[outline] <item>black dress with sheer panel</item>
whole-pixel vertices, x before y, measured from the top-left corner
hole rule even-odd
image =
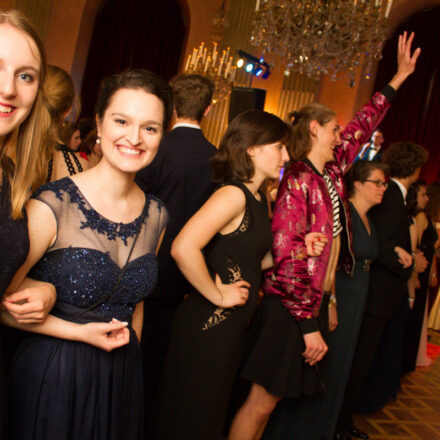
[[[10,387],[10,440],[23,440],[118,440],[122,439],[137,440],[143,438],[143,385],[140,344],[130,323],[136,306],[151,291],[157,279],[156,249],[160,235],[164,228],[168,215],[164,206],[158,199],[148,196],[141,214],[131,223],[115,223],[100,215],[88,202],[74,182],[68,177],[41,187],[33,198],[46,204],[52,211],[57,223],[57,234],[55,242],[31,271],[31,277],[54,284],[57,291],[57,301],[51,313],[60,318],[82,324],[93,322],[108,322],[113,318],[129,323],[130,343],[108,353],[89,344],[29,333],[19,348],[11,368]],[[99,301],[104,293],[111,291],[127,259],[135,237],[140,232],[119,287],[97,307],[76,318],[77,314]]]
[[[11,207],[10,190],[7,178],[4,176],[0,185],[0,299],[2,298],[13,277],[16,272],[24,262],[28,254],[29,248],[29,239],[28,235],[27,222],[25,218],[14,220],[11,217]],[[4,374],[4,362],[2,349],[3,329],[0,323],[0,439],[6,439],[6,407],[7,394]]]
[[[241,224],[234,232],[224,235],[217,233],[204,250],[204,256],[212,278],[218,273],[223,283],[231,283],[241,280],[247,281],[251,286],[248,300],[243,307],[223,308],[216,306],[199,293],[191,293],[183,302],[177,311],[173,325],[171,341],[164,373],[158,428],[159,434],[157,438],[161,440],[220,440],[231,390],[241,359],[245,332],[256,310],[261,279],[261,260],[272,246],[272,237],[266,199],[261,193],[261,201],[257,200],[241,182],[232,182],[228,184],[240,187],[246,197],[246,210]]]

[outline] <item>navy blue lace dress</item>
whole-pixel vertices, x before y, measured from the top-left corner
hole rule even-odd
[[[130,324],[130,343],[109,353],[87,344],[34,334],[29,334],[20,347],[13,363],[10,381],[10,404],[11,410],[10,439],[43,440],[99,440],[142,439],[143,387],[141,354],[139,342]],[[157,269],[155,252],[160,235],[166,223],[168,215],[164,206],[158,199],[148,196],[142,213],[135,221],[126,224],[111,222],[93,209],[69,177],[43,186],[33,197],[47,204],[53,212],[57,222],[57,240],[33,269],[30,276],[54,284],[58,295],[52,314],[64,319],[80,323],[109,321],[113,318],[130,323],[135,307],[153,288],[157,277]],[[99,306],[75,320],[71,318],[98,301],[103,293],[110,292],[125,262],[138,228],[140,233],[121,283],[112,296]]]

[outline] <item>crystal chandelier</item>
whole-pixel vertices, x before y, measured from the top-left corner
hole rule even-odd
[[[286,65],[286,74],[295,71],[306,74],[310,77],[318,79],[321,73],[330,74],[332,79],[336,79],[336,74],[347,71],[353,80],[356,69],[363,62],[368,76],[373,61],[381,58],[382,45],[387,35],[387,19],[393,0],[257,0],[252,23],[251,43],[261,48],[266,56],[281,57]]]
[[[213,101],[214,103],[227,97],[232,87],[236,72],[236,67],[233,61],[233,56],[230,56],[230,49],[228,46],[227,50],[219,51],[217,42],[213,42],[213,48],[209,51],[203,41],[198,48],[194,48],[191,54],[189,54],[185,65],[185,73],[194,73],[206,76],[212,80],[215,85],[215,89]]]

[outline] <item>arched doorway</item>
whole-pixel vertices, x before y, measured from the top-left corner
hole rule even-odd
[[[438,117],[440,110],[440,34],[437,27],[440,22],[440,6],[418,12],[409,17],[397,27],[393,35],[387,42],[383,51],[383,58],[379,65],[374,87],[377,91],[392,77],[396,69],[396,61],[395,54],[398,36],[405,30],[409,32],[415,31],[414,47],[422,47],[422,52],[417,63],[416,71],[406,82],[399,91],[387,116],[381,124],[387,145],[400,140],[409,140],[423,145],[430,153],[429,161],[422,170],[422,177],[429,182],[440,180],[440,150],[438,146]]]
[[[83,116],[92,117],[100,80],[108,75],[119,72],[127,68],[141,67],[146,68],[156,73],[167,81],[178,72],[187,30],[183,12],[179,0],[126,0],[122,2],[118,0],[105,0],[102,4],[96,17],[82,83],[81,95]]]

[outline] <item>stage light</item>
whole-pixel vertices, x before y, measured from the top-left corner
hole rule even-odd
[[[258,58],[240,49],[236,52],[240,58],[238,60],[236,64],[238,68],[243,67],[246,72],[254,76],[264,79],[268,78],[271,72],[270,69],[270,65],[266,62],[262,56]],[[251,78],[249,81],[252,82]]]

